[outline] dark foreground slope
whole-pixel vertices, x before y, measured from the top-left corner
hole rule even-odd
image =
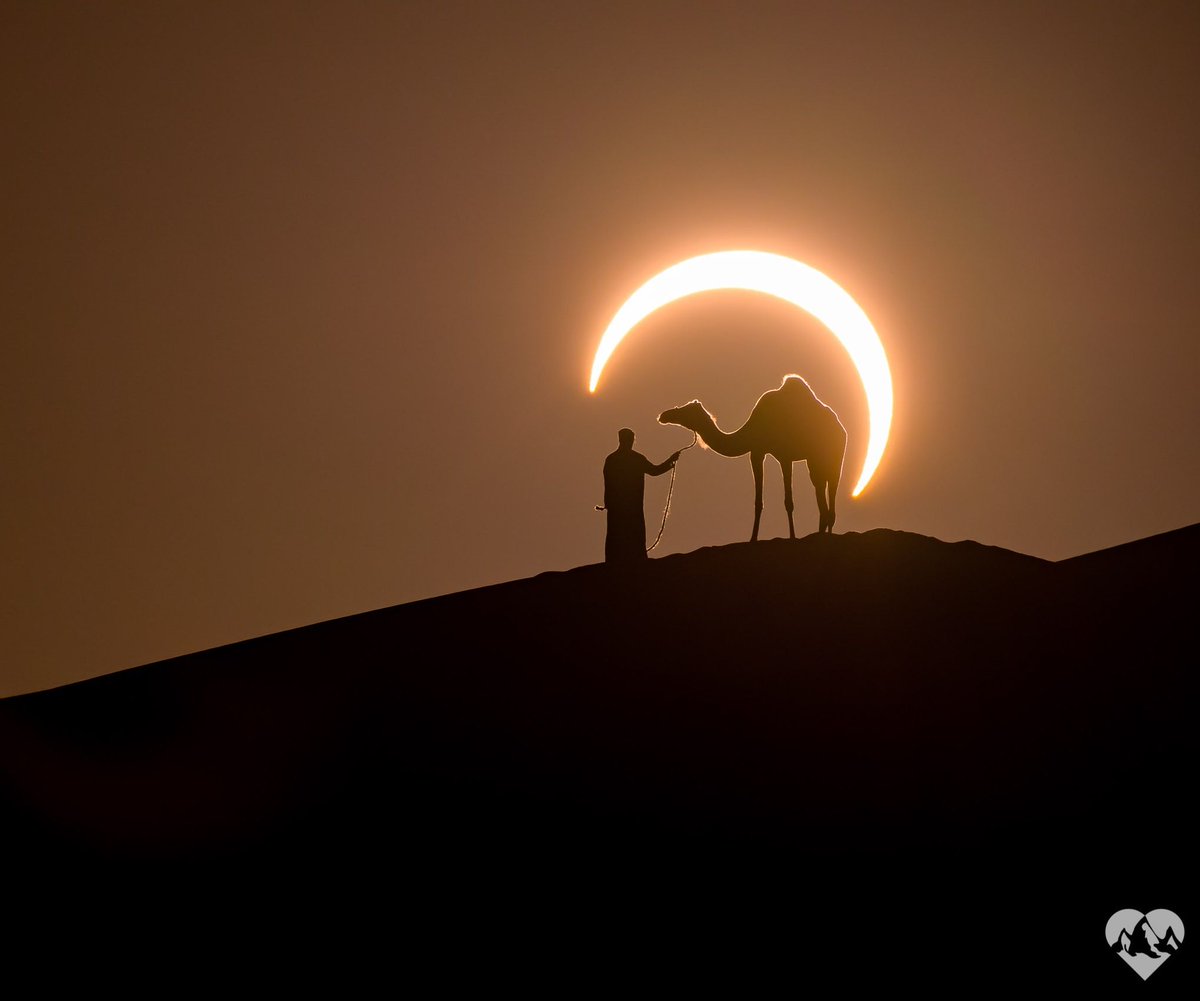
[[[1090,887],[1098,908],[1174,906],[1142,886],[1190,886],[1196,681],[1191,650],[1192,578],[1200,552],[1200,525],[1058,565],[984,546],[885,531],[728,546],[654,560],[631,572],[590,566],[319,624],[0,703],[4,825],[14,860],[232,868],[358,866],[416,887],[447,884],[465,872],[518,874],[528,884],[608,871],[646,874],[673,867],[712,879],[762,866],[778,889],[794,878],[812,890],[831,874],[859,894],[898,879],[908,902],[938,886],[974,886],[996,911],[1037,890],[1022,920],[1035,923],[1051,896],[1059,909]]]

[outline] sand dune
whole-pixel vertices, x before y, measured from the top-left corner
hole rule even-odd
[[[0,703],[3,817],[10,853],[25,860],[255,866],[336,857],[376,866],[423,858],[419,872],[502,869],[544,874],[589,857],[621,869],[658,859],[795,860],[899,877],[927,863],[986,882],[989,873],[1057,874],[1079,890],[1120,843],[1194,844],[1196,831],[1183,789],[1194,783],[1192,579],[1200,550],[1200,525],[1057,564],[990,547],[884,530],[726,546],[653,560],[629,573],[593,565],[322,623]]]

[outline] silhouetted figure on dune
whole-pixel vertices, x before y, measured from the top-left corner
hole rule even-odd
[[[721,455],[735,457],[750,453],[755,483],[755,513],[751,541],[757,540],[763,503],[762,494],[763,461],[766,454],[774,455],[783,471],[785,507],[788,515],[790,538],[796,538],[793,519],[792,462],[806,459],[819,510],[819,532],[832,532],[836,516],[835,501],[843,464],[847,435],[835,412],[816,397],[805,380],[795,375],[788,375],[778,389],[764,393],[741,428],[731,433],[722,432],[700,401],[696,401],[662,412],[659,423],[680,425],[697,433],[706,446]]]
[[[636,436],[630,428],[623,428],[618,432],[619,448],[607,456],[604,466],[604,507],[607,513],[607,531],[605,543],[605,560],[609,563],[631,563],[647,559],[644,514],[644,477],[661,475],[673,467],[681,453],[677,451],[661,464],[655,466],[643,455],[632,448]]]

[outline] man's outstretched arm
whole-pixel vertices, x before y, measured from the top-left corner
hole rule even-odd
[[[648,474],[654,476],[660,475],[671,469],[679,459],[681,452],[677,450],[662,463],[656,466],[650,466],[648,470]]]

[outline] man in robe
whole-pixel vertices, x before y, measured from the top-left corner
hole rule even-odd
[[[634,563],[646,559],[644,509],[644,477],[661,475],[673,467],[681,454],[677,451],[661,464],[655,466],[643,455],[633,449],[635,435],[632,429],[624,428],[618,432],[619,448],[606,457],[604,468],[604,507],[607,512],[607,531],[605,543],[605,560],[609,563]]]

